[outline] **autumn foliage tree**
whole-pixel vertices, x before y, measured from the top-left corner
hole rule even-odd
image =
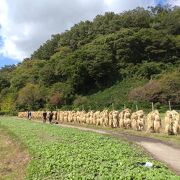
[[[62,105],[63,103],[63,98],[61,94],[57,92],[55,93],[49,97],[49,102],[52,106],[57,108],[57,107]]]
[[[168,101],[171,101],[172,105],[178,106],[177,105],[179,104],[180,100],[180,72],[179,68],[177,68],[167,74],[165,74],[161,75],[161,77],[155,80],[151,80],[146,84],[144,86],[138,87],[134,89],[129,93],[129,97],[131,101],[136,101],[141,102],[145,101],[158,103],[157,102],[164,104],[168,104]]]

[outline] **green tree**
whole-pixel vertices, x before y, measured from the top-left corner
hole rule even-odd
[[[21,110],[22,109],[27,110],[27,109],[32,110],[36,110],[40,108],[44,108],[43,107],[45,101],[44,97],[45,98],[42,93],[39,86],[38,85],[28,84],[26,86],[19,91],[17,100],[17,104]]]

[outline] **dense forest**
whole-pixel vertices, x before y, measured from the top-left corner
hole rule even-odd
[[[0,110],[1,114],[8,113],[15,113],[21,110],[56,109],[91,109],[114,108],[120,109],[126,106],[133,108],[137,103],[140,108],[149,108],[152,101],[159,108],[166,108],[169,100],[173,108],[180,109],[180,7],[158,6],[146,9],[138,8],[118,14],[112,12],[108,12],[103,15],[97,15],[93,21],[85,21],[75,25],[69,30],[61,34],[57,34],[53,35],[32,54],[30,58],[27,58],[17,65],[7,66],[0,69]]]

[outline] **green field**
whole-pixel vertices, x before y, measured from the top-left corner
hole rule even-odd
[[[0,117],[0,130],[5,129],[9,136],[13,137],[27,148],[31,156],[31,160],[28,165],[26,179],[31,180],[73,179],[114,179],[150,179],[148,180],[157,179],[178,179],[178,176],[176,176],[162,164],[150,158],[138,147],[125,141],[94,133],[81,131],[74,129],[63,128],[53,125],[37,123],[26,120],[20,120],[16,118],[6,117]],[[155,167],[150,169],[145,167],[137,166],[137,162],[145,162],[150,161],[154,163],[158,168]]]

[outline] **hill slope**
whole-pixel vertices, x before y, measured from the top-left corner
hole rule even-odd
[[[165,7],[158,6],[147,9],[139,8],[119,14],[112,13],[105,13],[105,15],[98,15],[92,22],[86,21],[73,26],[70,30],[64,33],[54,35],[37,49],[31,56],[16,66],[6,66],[0,70],[0,111],[6,113],[29,109],[34,110],[49,108],[47,109],[78,107],[79,96],[87,96],[87,100],[83,100],[86,107],[90,106],[94,108],[98,107],[103,108],[109,106],[113,103],[116,108],[121,108],[125,104],[132,106],[135,101],[141,104],[145,102],[150,103],[151,101],[155,103],[164,104],[171,100],[173,107],[179,108],[179,86],[180,42],[180,8],[176,7],[172,8],[167,6]],[[146,79],[144,80],[156,79],[162,83],[151,84],[145,87],[151,86],[156,92],[143,93],[141,97],[136,96],[137,90],[130,92],[131,89],[125,87],[132,86],[128,79]],[[164,83],[167,85],[158,89],[158,86],[162,86],[163,79],[169,73],[168,79],[173,83]],[[122,88],[118,88],[119,94],[115,92],[117,82],[121,82]],[[140,86],[139,81],[134,81],[138,83],[133,84],[133,88]],[[124,96],[123,88],[127,94]],[[123,100],[118,102],[120,96]],[[142,88],[143,92],[148,88]],[[110,88],[107,92],[105,88]],[[97,98],[96,103],[93,99]],[[100,91],[104,91],[101,95]],[[168,89],[169,85],[172,88]]]
[[[129,106],[134,109],[136,104],[135,103],[137,102],[134,102],[134,104],[129,101],[129,97],[128,96],[129,92],[135,88],[135,87],[144,85],[148,80],[146,79],[130,78],[132,79],[126,79],[120,82],[118,82],[114,85],[104,90],[88,96],[78,96],[75,101],[74,103],[74,107],[76,107],[88,109],[92,108],[93,109],[101,109],[106,108],[113,109],[111,108],[120,109],[124,108],[124,106]]]

